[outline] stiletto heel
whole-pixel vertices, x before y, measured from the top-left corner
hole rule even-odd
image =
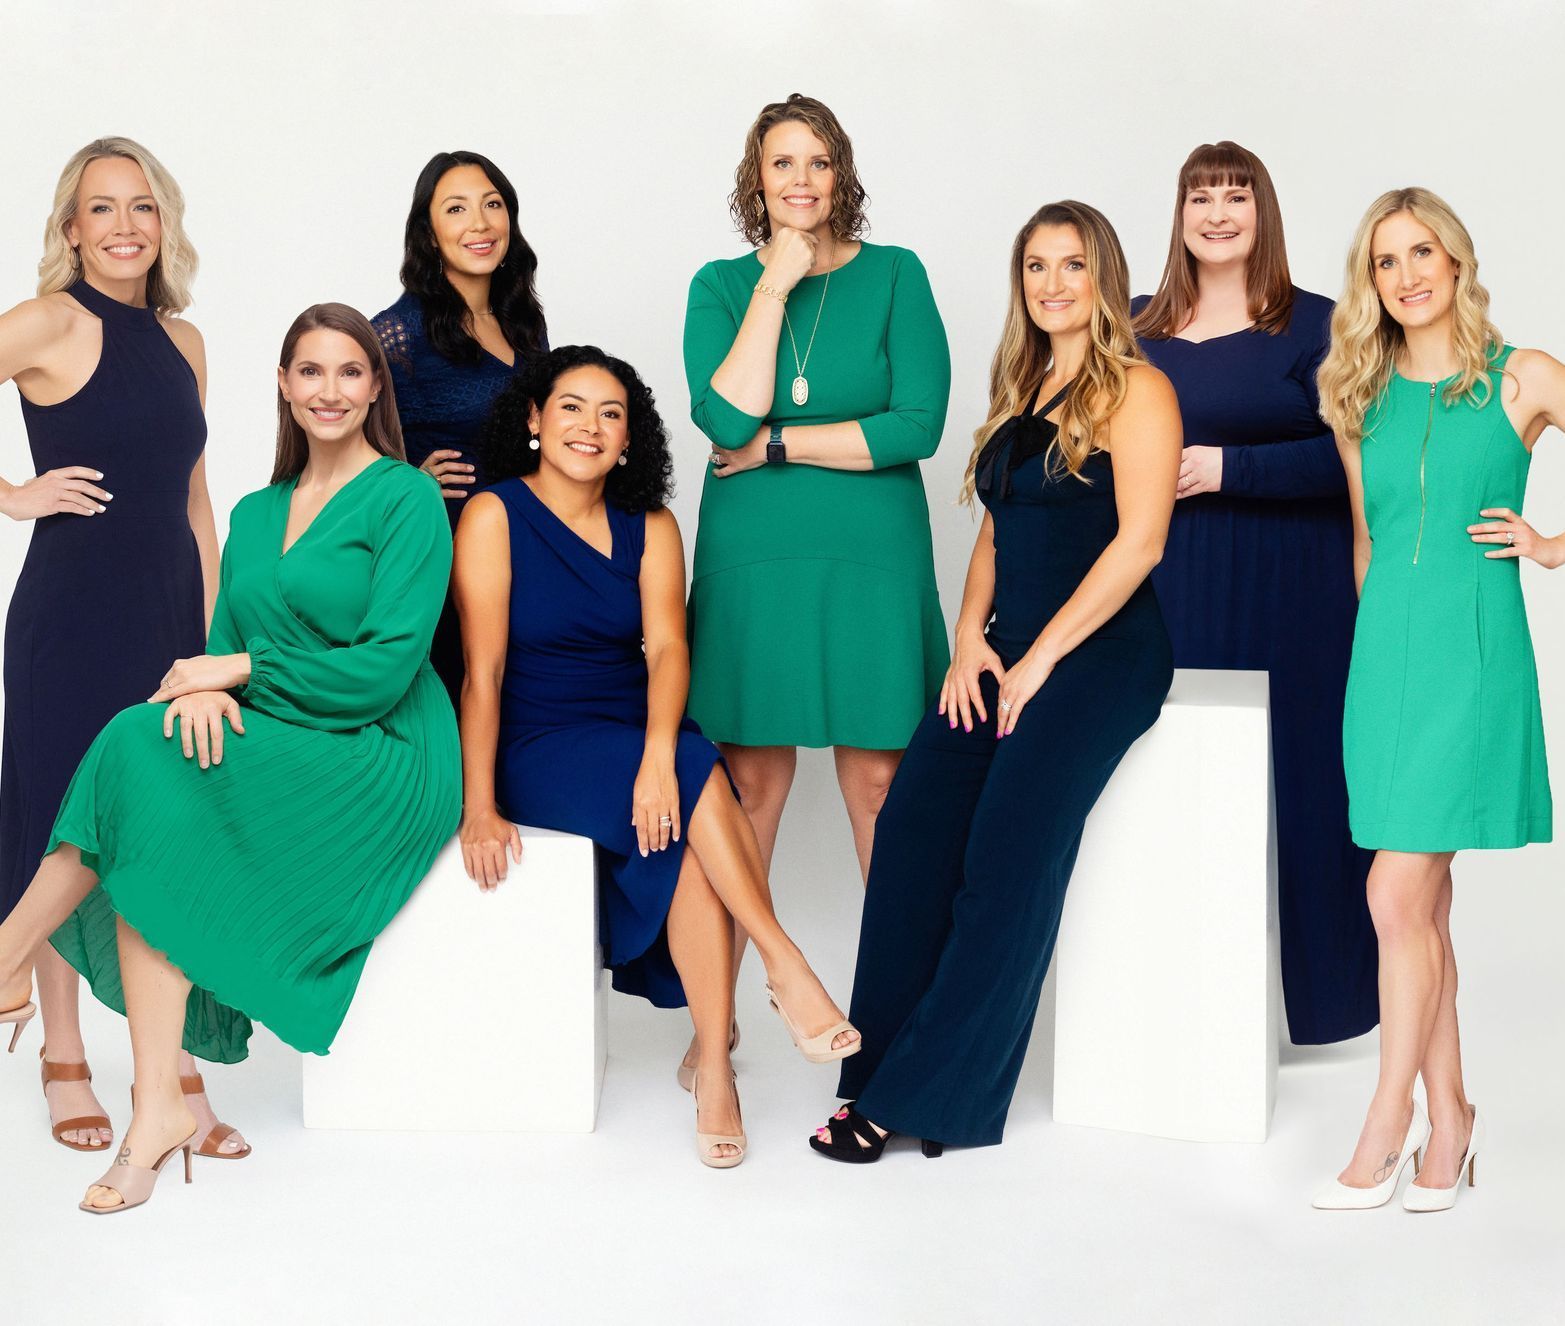
[[[1417,1170],[1419,1155],[1427,1143],[1429,1135],[1429,1123],[1423,1110],[1415,1098],[1412,1105],[1412,1114],[1406,1135],[1390,1175],[1382,1183],[1370,1188],[1357,1188],[1335,1181],[1318,1192],[1312,1201],[1312,1206],[1321,1210],[1358,1210],[1379,1208],[1394,1195],[1404,1168],[1411,1162]]]
[[[921,1142],[921,1150],[924,1157],[929,1158],[937,1158],[943,1155],[943,1143],[925,1139]]]
[[[1433,1188],[1410,1185],[1404,1194],[1403,1209],[1417,1213],[1431,1212],[1449,1209],[1454,1205],[1465,1172],[1469,1188],[1473,1186],[1476,1156],[1485,1138],[1482,1120],[1473,1106],[1468,1146],[1459,1166],[1456,1183],[1448,1188]]]
[[[37,1011],[34,1003],[29,1001],[16,1008],[0,1012],[0,1025],[14,1025],[7,1053],[14,1054],[24,1029],[32,1019]]]
[[[1416,1180],[1421,1171],[1421,1150],[1415,1150],[1413,1157],[1413,1169]]]
[[[193,1182],[193,1140],[197,1135],[198,1129],[160,1156],[152,1167],[142,1167],[118,1160],[93,1186],[107,1188],[121,1196],[123,1202],[119,1206],[105,1207],[93,1206],[84,1199],[79,1205],[79,1209],[94,1215],[109,1215],[122,1212],[145,1203],[150,1199],[161,1172],[176,1152],[183,1152],[186,1184]]]
[[[845,1018],[817,1035],[808,1037],[802,1035],[786,1011],[781,1007],[771,986],[767,984],[765,988],[772,1009],[779,1015],[796,1047],[810,1063],[827,1063],[841,1060],[858,1052],[862,1047],[862,1037],[839,1049],[832,1048],[832,1043],[837,1036],[845,1032],[858,1032]]]

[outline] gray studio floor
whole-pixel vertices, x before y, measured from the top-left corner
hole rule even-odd
[[[611,1054],[597,1133],[588,1137],[307,1133],[299,1124],[298,1057],[261,1032],[250,1064],[210,1074],[221,1114],[244,1127],[257,1153],[242,1165],[199,1164],[194,1187],[167,1180],[148,1208],[109,1220],[88,1219],[73,1206],[105,1161],[68,1153],[48,1141],[36,1077],[37,1028],[0,1073],[0,1321],[39,1323],[101,1312],[121,1326],[269,1322],[854,1322],[1534,1322],[1561,1319],[1565,1184],[1558,949],[1565,913],[1560,889],[1506,884],[1506,855],[1473,856],[1458,874],[1457,941],[1466,941],[1463,1005],[1473,1097],[1490,1117],[1478,1188],[1445,1215],[1311,1212],[1307,1197],[1345,1156],[1374,1075],[1374,1037],[1328,1051],[1286,1050],[1272,1135],[1264,1146],[1195,1145],[1052,1124],[1050,1119],[1050,1001],[1047,997],[1004,1146],[927,1161],[903,1148],[868,1170],[833,1165],[808,1152],[804,1139],[831,1104],[832,1070],[804,1064],[763,1002],[758,971],[747,968],[740,1007],[746,1035],[737,1058],[752,1152],[738,1171],[705,1171],[693,1158],[691,1102],[672,1080],[686,1032],[680,1018],[616,996],[611,1005]],[[846,875],[826,883],[822,863],[852,860],[834,825],[819,842],[781,855],[776,889],[782,911],[832,986],[847,991],[857,915]],[[122,1123],[129,1064],[121,1023],[94,1006],[89,1030],[104,1101]],[[435,1073],[452,1071],[436,1045],[408,1045]]]

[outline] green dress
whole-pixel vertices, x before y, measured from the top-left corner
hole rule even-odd
[[[226,733],[223,763],[203,769],[162,733],[166,705],[141,704],[119,712],[90,746],[69,787],[47,848],[74,843],[102,881],[51,940],[108,1006],[125,1010],[116,947],[116,912],[193,981],[184,1028],[184,1047],[209,1061],[244,1059],[253,1017],[299,1050],[325,1054],[347,1010],[373,940],[403,905],[459,822],[461,792],[459,743],[452,707],[427,658],[453,558],[444,503],[434,480],[404,462],[383,456],[338,490],[285,554],[281,551],[294,479],[244,497],[233,510],[208,648],[214,654],[248,651],[253,675],[238,694],[245,733]]]
[[[1508,507],[1521,513],[1530,457],[1503,410],[1500,388],[1508,346],[1493,360],[1488,401],[1479,407],[1464,397],[1449,405],[1440,384],[1411,381],[1394,374],[1368,415],[1361,447],[1364,508],[1373,549],[1356,622],[1343,728],[1352,838],[1364,848],[1415,852],[1514,847],[1551,840],[1552,814],[1536,668],[1521,589],[1519,559],[1489,559],[1465,530],[1485,508]]]
[[[788,309],[802,357],[820,308],[818,332],[807,363],[808,402],[799,407],[791,395],[795,364],[786,327],[779,339],[775,401],[768,420],[743,412],[712,389],[711,377],[729,352],[763,267],[755,254],[706,264],[691,283],[683,350],[695,422],[715,447],[734,449],[750,441],[765,421],[791,425],[859,421],[875,468],[852,472],[799,464],[763,466],[722,480],[708,471],[701,503],[689,612],[692,665],[689,712],[709,738],[739,744],[902,749],[941,684],[950,657],[935,579],[928,507],[918,462],[931,456],[940,442],[949,394],[950,364],[946,335],[921,262],[906,249],[864,243],[856,257],[832,273],[824,307],[825,276],[805,277],[790,295]]]

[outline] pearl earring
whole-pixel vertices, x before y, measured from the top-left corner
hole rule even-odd
[[[540,439],[536,436],[530,436],[528,446],[530,450],[535,451],[540,450]]]
[[[624,467],[628,462],[628,447],[627,450],[622,452],[618,458],[617,464]]]

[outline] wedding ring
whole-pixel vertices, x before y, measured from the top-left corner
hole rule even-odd
[[[671,816],[664,816],[659,818],[659,824],[663,826],[670,826],[672,822]]]
[[[1013,706],[1011,702],[1003,700],[999,700],[998,706],[1001,711],[1009,712]]]
[[[1509,546],[1514,545],[1515,537],[1514,531],[1508,530],[1506,535],[1507,545]]]

